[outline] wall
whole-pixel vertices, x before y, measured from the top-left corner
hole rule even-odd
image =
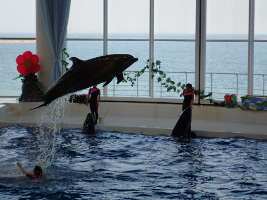
[[[156,135],[169,135],[177,120],[181,111],[181,104],[177,104],[176,100],[161,100],[161,102],[155,99],[138,99],[130,98],[102,98],[100,105],[100,118],[98,128],[103,130],[127,132],[132,133],[140,133]],[[267,138],[267,112],[261,111],[245,111],[238,108],[230,108],[198,105],[194,105],[193,110],[193,117],[192,126],[193,130],[201,132],[201,136],[214,137],[244,137],[251,136],[253,139],[256,134],[258,138],[262,138],[262,135]],[[29,110],[41,103],[9,103],[1,105],[0,110],[0,126],[4,126],[10,124],[19,124],[35,126],[39,123],[42,115],[46,112],[49,107],[42,108],[31,111]],[[62,128],[81,128],[86,116],[89,111],[89,106],[82,104],[77,104],[71,103],[65,105],[65,115],[61,123]],[[228,133],[237,133],[230,135]]]

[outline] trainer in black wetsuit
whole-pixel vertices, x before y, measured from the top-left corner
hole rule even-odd
[[[91,112],[95,117],[95,123],[97,123],[98,117],[98,106],[100,98],[100,89],[95,86],[97,85],[95,85],[91,88],[90,88],[88,93],[90,106]]]
[[[190,83],[186,84],[186,88],[183,91],[184,100],[183,102],[183,106],[182,108],[184,112],[187,108],[189,110],[187,111],[189,115],[190,120],[187,132],[187,136],[190,137],[192,137],[191,125],[192,117],[192,105],[194,101],[194,90],[191,84]]]

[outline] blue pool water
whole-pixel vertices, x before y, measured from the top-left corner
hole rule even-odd
[[[38,142],[36,138],[36,129],[19,126],[12,126],[0,129],[0,199],[102,199],[189,199],[267,199],[267,159],[266,155],[267,143],[259,141],[242,139],[194,139],[189,143],[182,143],[171,137],[161,136],[150,136],[118,133],[114,132],[99,132],[95,135],[88,135],[82,134],[80,129],[63,130],[58,136],[56,154],[51,166],[46,169],[45,176],[39,180],[31,180],[21,175],[15,165],[15,161],[20,161],[30,170],[38,153]]]

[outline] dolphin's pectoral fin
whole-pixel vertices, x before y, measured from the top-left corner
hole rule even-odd
[[[120,73],[116,75],[117,79],[117,84],[120,83],[123,79],[124,81],[123,73]]]
[[[104,87],[107,85],[111,82],[113,78],[110,78],[112,79],[107,80],[103,86]]]

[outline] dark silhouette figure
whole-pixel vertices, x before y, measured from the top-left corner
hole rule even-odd
[[[189,139],[192,137],[196,137],[196,134],[191,131],[192,112],[192,105],[194,101],[194,97],[195,93],[193,88],[191,84],[189,82],[187,85],[186,83],[186,87],[183,91],[183,94],[184,98],[182,108],[183,111],[178,120],[175,126],[172,131],[172,134],[170,135],[177,137],[181,137]]]
[[[90,113],[89,112],[83,124],[83,133],[92,134],[96,133],[95,132],[95,121],[93,115]]]
[[[88,100],[90,105],[90,109],[94,119],[94,124],[96,124],[98,119],[98,111],[100,99],[100,89],[96,87],[96,85],[93,86],[93,87],[89,89],[88,96]]]

